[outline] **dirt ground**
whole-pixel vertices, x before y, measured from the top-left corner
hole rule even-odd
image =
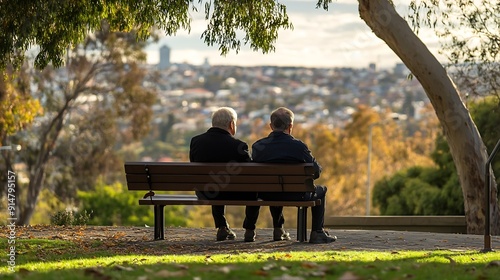
[[[159,255],[170,254],[216,254],[249,252],[253,253],[301,251],[356,250],[378,250],[389,251],[412,250],[480,250],[487,248],[498,251],[500,242],[500,236],[493,236],[491,244],[485,242],[484,236],[477,235],[431,233],[396,231],[380,231],[342,230],[330,231],[330,234],[338,237],[338,241],[328,244],[310,244],[306,242],[301,243],[296,240],[296,233],[294,229],[290,229],[292,240],[272,242],[272,229],[257,229],[257,242],[243,242],[244,229],[233,229],[237,235],[236,240],[230,240],[219,242],[215,241],[216,228],[191,228],[169,227],[165,228],[165,240],[153,240],[154,232],[153,227],[119,227],[97,226],[69,227],[47,226],[27,226],[25,227],[16,227],[15,232],[18,239],[36,238],[74,241],[84,249],[94,248],[96,243],[100,244],[99,249],[106,249],[118,254],[135,253]],[[4,225],[0,230],[3,236],[8,236],[11,231]]]

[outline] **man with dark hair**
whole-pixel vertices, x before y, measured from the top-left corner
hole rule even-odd
[[[252,157],[254,162],[265,163],[313,163],[315,170],[315,179],[319,178],[321,171],[321,167],[311,153],[306,144],[291,135],[293,126],[294,114],[289,108],[280,107],[272,112],[270,118],[271,122],[270,125],[272,132],[266,137],[255,142],[252,146]],[[321,199],[321,205],[312,207],[312,228],[309,243],[328,243],[336,241],[336,236],[330,236],[324,229],[325,196],[327,191],[326,186],[315,186],[315,192],[297,193],[291,192],[287,193],[259,192],[258,197],[264,200],[312,200]],[[279,228],[282,234],[289,235],[283,229],[284,219],[282,206],[271,206],[270,210],[273,220],[275,239],[280,233]]]
[[[191,162],[251,162],[248,145],[244,142],[234,138],[237,128],[237,115],[234,109],[227,107],[223,107],[216,110],[212,115],[212,127],[206,132],[196,136],[191,139],[189,156]],[[213,205],[212,212],[216,228],[218,228],[216,239],[218,241],[222,241],[227,239],[232,240],[236,238],[236,235],[230,228],[225,217],[225,206]],[[243,200],[248,200],[257,199],[257,193],[239,192],[230,192],[206,191],[200,190],[195,193],[199,198],[208,199],[219,199],[224,200],[228,199]],[[255,225],[258,217],[259,207],[251,206],[246,206],[246,217],[243,226],[248,232],[255,231]],[[245,241],[255,241],[255,235],[250,236],[245,235]]]

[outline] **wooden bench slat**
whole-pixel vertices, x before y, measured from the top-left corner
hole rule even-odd
[[[291,176],[264,175],[260,176],[250,175],[231,176],[223,175],[212,176],[208,175],[171,175],[155,174],[150,176],[150,178],[145,174],[127,174],[126,177],[128,183],[148,183],[149,181],[153,183],[183,183],[187,182],[196,183],[202,183],[214,181],[220,182],[220,184],[231,183],[264,184],[263,183],[279,184],[281,183],[288,184],[304,184],[306,180],[310,179],[310,176],[299,174]]]
[[[145,174],[145,167],[147,167],[150,174],[220,174],[243,175],[245,174],[262,175],[268,174],[277,175],[275,174],[286,175],[307,174],[314,175],[314,168],[309,164],[272,164],[250,163],[212,163],[208,164],[204,163],[180,162],[168,163],[170,162],[127,162],[125,165],[125,173],[130,174]]]
[[[140,199],[139,202],[140,205],[221,205],[244,206],[287,206],[306,207],[310,207],[321,204],[321,200],[309,201],[274,201],[252,200],[202,200],[198,199],[195,195],[154,195],[156,196]]]
[[[315,191],[311,185],[308,189],[304,184],[286,184],[282,186],[279,184],[247,184],[243,183],[222,185],[193,183],[177,183],[173,184],[165,183],[153,183],[151,189],[154,191],[216,191],[214,190],[223,191],[228,191],[237,192],[242,191],[247,192],[251,191],[258,192],[296,192]],[[128,183],[128,190],[142,190],[146,191],[150,190],[150,186],[146,183]]]

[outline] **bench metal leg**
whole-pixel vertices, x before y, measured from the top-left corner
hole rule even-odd
[[[297,240],[301,242],[307,241],[307,208],[309,207],[298,207],[297,222]]]
[[[164,238],[164,205],[154,205],[154,239],[157,240],[163,240]]]

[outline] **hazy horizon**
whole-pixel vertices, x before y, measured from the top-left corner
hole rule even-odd
[[[187,63],[200,66],[207,58],[211,65],[256,66],[272,65],[277,66],[329,68],[338,67],[367,68],[370,63],[375,63],[379,69],[384,68],[391,68],[401,61],[385,43],[374,34],[359,16],[357,1],[341,0],[335,1],[330,5],[329,12],[322,9],[316,9],[316,2],[303,0],[285,0],[280,2],[287,5],[287,12],[294,27],[294,30],[280,30],[278,39],[275,44],[276,50],[268,54],[252,51],[248,46],[243,46],[237,55],[233,50],[226,56],[221,56],[217,46],[207,46],[200,37],[207,25],[202,13],[191,13],[192,18],[191,33],[181,30],[176,36],[162,37],[157,44],[152,44],[146,48],[149,64],[157,64],[159,60],[159,48],[164,45],[168,46],[171,50],[171,63]],[[438,43],[433,33],[422,30],[419,35],[422,40],[436,56]],[[407,1],[394,1],[399,13],[403,14],[407,9]]]

